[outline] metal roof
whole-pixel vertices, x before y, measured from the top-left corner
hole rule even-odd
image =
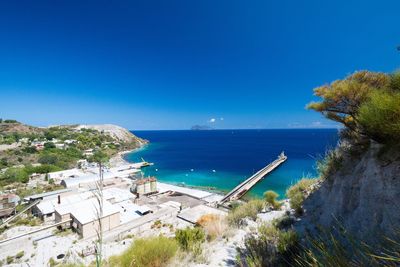
[[[26,201],[39,199],[47,197],[54,196],[61,193],[70,192],[72,191],[72,189],[66,188],[67,189],[63,189],[54,191],[46,192],[29,196],[27,196],[23,199],[26,200]]]

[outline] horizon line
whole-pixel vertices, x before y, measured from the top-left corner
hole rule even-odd
[[[143,129],[135,130],[129,129],[129,131],[180,131],[219,131],[240,130],[339,130],[343,127],[300,127],[298,128],[236,128],[216,129],[166,129]]]

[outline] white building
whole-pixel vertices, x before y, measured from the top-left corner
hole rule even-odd
[[[100,219],[103,232],[104,231],[108,231],[120,225],[120,214],[119,209],[107,201],[103,201],[102,210],[102,214],[100,214],[100,210],[99,203],[96,198],[92,198],[74,204],[57,207],[55,211],[55,219],[56,223],[61,222],[67,222],[65,226],[74,228],[83,238],[95,237],[99,231]]]
[[[48,173],[48,177],[49,179],[53,179],[56,182],[54,183],[59,183],[64,179],[78,177],[83,176],[88,174],[84,172],[80,169],[75,168],[73,169],[65,170],[61,171],[53,172]]]
[[[70,193],[69,195],[61,194],[56,195],[52,198],[44,200],[32,208],[32,213],[37,216],[41,218],[44,222],[55,221],[55,210],[60,207],[75,205],[75,203],[79,203],[89,199],[95,198],[95,193],[92,191],[86,191],[84,192],[80,192]],[[135,196],[128,191],[118,188],[108,188],[103,190],[103,199],[113,204],[122,202],[127,201],[131,201],[135,199]]]
[[[93,174],[81,176],[74,178],[69,178],[63,179],[60,184],[67,188],[76,188],[81,187],[87,185],[94,184],[100,180],[98,172],[97,174]],[[103,173],[103,178],[104,182],[105,182],[112,179],[119,178],[128,178],[133,175],[134,175],[141,171],[137,169],[129,169],[127,170],[119,171],[115,171],[105,170]]]

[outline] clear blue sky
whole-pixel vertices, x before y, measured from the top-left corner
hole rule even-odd
[[[303,108],[312,98],[312,88],[359,70],[394,71],[400,64],[400,52],[395,49],[400,43],[400,1],[348,1],[290,1],[286,0],[238,1],[186,1],[68,1],[0,1],[0,118],[13,118],[34,125],[77,123],[113,123],[132,129],[186,129],[195,124],[207,124],[217,128],[258,128],[331,127],[330,122]]]

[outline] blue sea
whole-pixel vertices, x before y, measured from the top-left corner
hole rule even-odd
[[[336,146],[338,139],[338,129],[301,129],[269,130],[219,130],[199,131],[187,130],[165,131],[135,131],[134,134],[150,141],[149,145],[125,156],[126,160],[133,162],[139,161],[143,158],[147,161],[155,163],[154,165],[143,169],[144,175],[156,176],[159,181],[182,185],[198,187],[204,187],[224,192],[228,191],[275,159],[283,150],[289,158],[284,164],[268,175],[249,192],[249,196],[254,197],[262,196],[263,191],[274,190],[283,198],[288,187],[303,177],[317,177],[316,160],[322,157],[326,150]]]

